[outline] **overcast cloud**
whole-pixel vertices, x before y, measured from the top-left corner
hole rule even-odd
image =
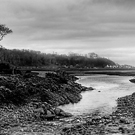
[[[5,47],[13,49],[13,48],[38,50],[42,52],[47,52],[69,53],[69,52],[84,53],[95,52],[102,56],[107,57],[113,60],[118,63],[123,64],[130,64],[135,66],[135,44],[135,7],[135,0],[21,0],[0,0],[0,23],[4,24],[13,30],[13,33],[5,37],[1,43]]]

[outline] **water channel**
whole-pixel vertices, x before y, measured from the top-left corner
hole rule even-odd
[[[117,104],[116,100],[120,97],[121,97],[132,94],[134,91],[135,93],[135,84],[128,81],[134,77],[128,76],[118,76],[100,75],[92,75],[88,76],[77,76],[80,78],[77,82],[83,85],[83,86],[92,87],[96,90],[83,92],[81,93],[82,97],[81,101],[75,104],[70,104],[62,106],[59,107],[65,111],[72,113],[74,115],[80,115],[87,114],[91,113],[95,111],[100,111],[98,112],[108,114],[113,113],[111,112],[115,110]]]

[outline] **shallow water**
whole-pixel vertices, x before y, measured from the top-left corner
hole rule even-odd
[[[77,76],[80,78],[77,82],[83,85],[84,86],[96,88],[94,89],[96,90],[83,92],[80,94],[82,95],[82,99],[79,103],[75,104],[70,104],[62,106],[60,106],[60,108],[75,115],[89,114],[95,111],[99,111],[101,113],[110,114],[116,107],[117,103],[116,101],[118,97],[121,97],[132,94],[134,91],[135,93],[135,84],[128,81],[133,77],[125,76],[118,76],[100,75],[93,75],[89,76]]]

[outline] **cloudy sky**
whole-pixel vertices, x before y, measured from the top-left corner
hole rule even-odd
[[[108,58],[120,64],[130,64],[135,66],[135,0],[0,0],[0,24],[4,24],[13,30],[13,33],[6,36],[0,43],[2,45],[7,48],[11,49],[15,48],[20,49],[28,49],[35,50],[48,53],[53,52],[57,52],[62,54],[72,52],[83,54],[94,52],[100,55]]]

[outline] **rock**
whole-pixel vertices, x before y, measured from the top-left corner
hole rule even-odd
[[[52,114],[49,110],[47,110],[47,114],[45,115],[44,116],[45,119],[52,121],[55,117],[57,115]]]
[[[56,115],[45,115],[44,117],[45,119],[50,121],[54,120],[55,116]]]
[[[120,133],[125,133],[125,129],[123,127],[119,127],[119,130],[122,132]]]
[[[106,131],[108,131],[110,133],[119,133],[119,128],[115,126],[110,126],[110,125],[106,127]]]
[[[97,117],[92,118],[92,122],[95,123],[95,122],[98,123],[100,122],[101,118],[100,116],[95,116]]]
[[[47,114],[46,115],[48,116],[52,115],[52,112],[48,110],[47,109]]]
[[[83,86],[81,87],[82,91],[87,91],[87,87]]]
[[[91,90],[90,91],[95,89],[93,87],[89,87],[85,90],[87,91]]]
[[[61,111],[61,109],[59,108],[55,108],[54,113],[59,116]]]
[[[51,108],[48,110],[53,114],[55,114],[54,110],[55,109]]]
[[[70,113],[66,112],[65,117],[71,117],[74,116]]]
[[[60,116],[67,117],[69,117],[74,116],[70,113],[69,113],[62,111],[64,112],[60,112]]]
[[[3,86],[0,86],[0,89],[5,89],[7,87]]]
[[[64,132],[66,132],[73,127],[73,124],[68,124],[64,125],[64,126],[62,130]]]
[[[131,123],[126,119],[123,117],[124,118],[121,117],[119,121],[120,123],[129,124]]]
[[[11,113],[16,116],[17,120],[19,117],[19,122],[23,121],[28,122],[33,122],[38,120],[37,118],[41,118],[40,121],[43,117],[43,119],[52,120],[58,118],[70,117],[73,115],[62,110],[58,108],[54,108],[61,104],[75,103],[79,101],[82,98],[80,94],[82,90],[86,90],[87,87],[83,87],[79,84],[75,83],[73,78],[67,75],[61,74],[52,74],[43,78],[27,74],[25,76],[17,75],[11,77],[11,76],[4,78],[5,77],[0,77],[0,92],[1,96],[4,96],[4,101],[1,97],[0,99],[0,103],[8,105],[9,104],[15,105],[15,109],[10,109]],[[9,117],[7,114],[6,118],[0,117],[2,118],[1,122],[1,124],[3,119],[9,121]],[[4,115],[6,111],[2,111],[1,115]],[[14,118],[10,118],[12,122],[12,119]],[[91,89],[90,87],[89,90]]]
[[[44,114],[44,112],[43,108],[36,108],[38,109],[34,109],[33,112],[36,118],[40,118],[40,116]]]
[[[133,83],[135,83],[135,79],[130,79],[129,81]]]

